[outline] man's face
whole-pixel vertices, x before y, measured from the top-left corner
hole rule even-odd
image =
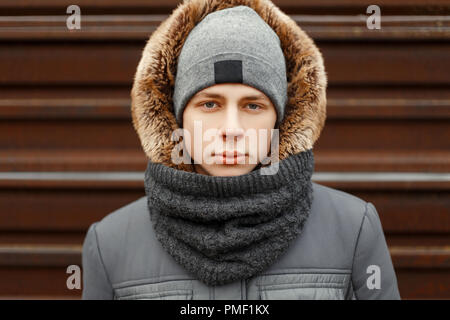
[[[196,93],[190,100],[184,109],[183,118],[183,127],[185,134],[189,134],[190,139],[184,139],[185,146],[194,161],[194,166],[197,173],[214,176],[235,176],[244,174],[253,170],[263,158],[269,154],[272,135],[272,130],[276,123],[277,117],[276,110],[270,99],[262,92],[250,86],[236,83],[225,83],[211,86]],[[229,152],[233,153],[236,151],[244,155],[239,157],[234,155],[230,156]],[[223,152],[228,152],[228,156],[224,157]]]

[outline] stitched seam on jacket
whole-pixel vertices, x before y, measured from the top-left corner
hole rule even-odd
[[[135,293],[118,296],[122,299],[124,298],[135,297],[152,297],[156,298],[158,297],[177,296],[187,296],[192,295],[193,290],[191,289],[173,289],[175,290],[161,291],[150,292],[140,293]]]
[[[353,269],[356,251],[356,249],[357,249],[360,236],[364,222],[365,221],[368,209],[368,202],[366,202],[365,206],[365,210],[363,218],[359,229],[358,234],[353,252],[352,264],[351,271],[351,276],[350,280],[352,283],[353,286]],[[353,290],[354,294],[357,300],[359,300],[359,299],[356,294],[356,290]]]
[[[322,283],[308,282],[303,282],[305,283],[283,284],[265,285],[261,285],[259,286],[264,287],[265,290],[275,290],[292,289],[313,288],[330,288],[343,289],[344,287],[345,286],[341,283],[331,282]]]
[[[101,252],[99,246],[99,242],[97,233],[96,229],[97,223],[95,223],[93,229],[95,237],[97,251],[99,256],[100,262],[105,273],[109,286],[111,289],[111,291],[113,291],[112,284],[105,266],[104,261],[102,257]]]
[[[344,277],[344,279],[340,282],[334,282],[336,281],[329,282],[325,281],[319,282],[299,282],[295,284],[326,284],[330,283],[337,284],[341,285],[343,287],[345,286],[345,278],[348,277],[350,278],[349,282],[351,282],[351,273],[347,273],[343,274],[339,273],[304,273],[300,276],[311,275],[328,275],[326,276],[336,275]],[[267,275],[264,275],[260,277],[259,278],[255,284],[257,287],[262,287],[278,285],[285,285],[290,283],[282,283],[274,284],[270,282],[267,282],[267,279],[273,278],[273,276],[284,276],[289,277],[294,276],[294,277],[301,274],[271,274]]]
[[[158,276],[154,277],[135,280],[131,280],[114,284],[113,288],[117,290],[118,289],[126,288],[131,287],[143,285],[153,284],[157,284],[162,282],[183,281],[196,281],[196,279],[188,278],[178,278],[178,276],[172,277],[174,276]]]
[[[344,275],[351,274],[352,270],[350,269],[339,269],[335,268],[329,269],[322,268],[315,270],[313,269],[315,268],[298,268],[294,269],[285,269],[279,272],[270,272],[260,275],[265,277],[268,276],[277,275],[281,275],[302,274],[327,274]],[[337,271],[343,271],[341,272],[335,272]],[[309,271],[304,271],[307,270]]]

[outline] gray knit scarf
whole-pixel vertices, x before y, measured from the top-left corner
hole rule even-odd
[[[311,179],[314,168],[314,159],[312,150],[307,150],[279,161],[278,171],[271,175],[261,175],[261,168],[239,176],[211,176],[174,169],[159,163],[149,161],[145,174],[145,189],[150,216],[155,233],[163,248],[180,264],[198,279],[208,285],[220,285],[251,277],[263,271],[276,261],[287,249],[289,245],[302,231],[305,222],[308,218],[312,201],[312,188]]]

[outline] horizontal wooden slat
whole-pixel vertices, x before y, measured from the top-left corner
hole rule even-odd
[[[98,150],[91,150],[87,149],[81,150],[36,149],[28,149],[6,150],[0,151],[0,172],[24,172],[32,171],[36,172],[45,171],[86,171],[90,172],[103,171],[109,172],[122,171],[144,171],[148,160],[142,150],[137,148],[136,150],[128,149],[121,149],[111,150],[99,148]]]
[[[376,151],[381,153],[388,152],[414,150],[422,152],[432,152],[440,150],[450,150],[450,132],[448,129],[448,120],[444,119],[429,121],[418,119],[391,119],[387,120],[367,119],[360,119],[357,121],[346,119],[328,119],[319,139],[318,140],[315,147],[318,149],[330,151],[347,150],[347,151],[366,150]]]
[[[79,297],[81,294],[81,289],[68,290],[66,283],[67,279],[70,275],[66,273],[67,266],[53,267],[38,266],[32,267],[27,266],[23,267],[0,267],[0,276],[2,280],[0,283],[0,300],[3,296],[11,299],[12,296],[22,297],[38,296],[56,296]]]
[[[445,99],[385,99],[381,98],[361,99],[353,98],[349,97],[344,99],[335,99],[331,98],[327,100],[327,119],[353,119],[356,121],[360,119],[440,119],[450,118],[450,100]]]
[[[108,121],[96,120],[90,120],[86,121],[76,120],[60,119],[53,121],[49,119],[36,122],[31,120],[11,121],[13,120],[0,121],[0,149],[4,152],[11,149],[19,150],[30,149],[42,149],[46,150],[50,149],[69,150],[74,151],[81,150],[83,151],[100,149],[130,151],[136,151],[142,149],[137,134],[133,128],[131,121],[117,120],[112,119]]]
[[[75,189],[88,188],[92,190],[115,190],[125,188],[131,189],[143,186],[143,172],[89,172],[85,173],[81,172],[19,172],[17,173],[1,172],[0,188],[5,189],[9,188],[19,190],[26,189],[37,190],[42,189],[44,190],[54,188]]]
[[[315,172],[312,179],[320,183],[333,184],[337,187],[344,188],[352,187],[357,189],[376,190],[396,190],[400,189],[419,190],[448,190],[450,187],[450,173],[444,172],[440,173],[392,172]]]
[[[58,85],[65,84],[93,85],[98,83],[111,84],[128,84],[132,81],[142,50],[142,44],[89,44],[48,44],[40,43],[38,47],[32,44],[0,44],[0,67],[3,71],[0,75],[0,84],[48,84]]]
[[[83,13],[139,13],[146,12],[150,13],[155,12],[170,12],[182,1],[178,0],[154,0],[150,1],[142,0],[102,0],[98,1],[80,0],[76,2],[81,8]],[[341,13],[360,13],[365,14],[367,8],[371,3],[364,0],[322,0],[313,2],[304,0],[274,0],[273,2],[286,12],[305,12],[318,14]],[[436,14],[440,13],[445,14],[450,11],[447,4],[446,0],[439,0],[425,1],[415,0],[397,0],[393,1],[383,0],[375,3],[381,7],[382,13],[389,13],[416,14],[421,13]],[[19,13],[23,12],[30,13],[41,12],[64,13],[67,6],[74,3],[67,0],[46,0],[42,1],[36,0],[5,0],[0,3],[0,12],[12,13]]]
[[[108,27],[104,28],[98,27],[84,27],[83,31],[73,31],[69,33],[65,27],[51,28],[22,27],[12,30],[4,28],[0,28],[0,37],[5,40],[21,41],[76,40],[102,41],[109,40],[129,41],[132,40],[147,40],[155,28],[139,27],[118,27],[120,28]],[[317,41],[334,40],[388,40],[445,40],[450,38],[448,29],[442,29],[427,27],[411,27],[407,28],[395,27],[387,27],[380,31],[373,31],[363,27],[343,27],[339,28],[313,27],[303,27],[304,31],[310,36]]]
[[[449,53],[450,47],[443,43],[423,43],[419,45],[412,43],[387,43],[381,44],[373,43],[349,43],[345,45],[326,43],[318,44],[324,55],[325,63],[329,80],[338,84],[358,83],[358,85],[371,83],[381,85],[396,84],[418,84],[427,82],[428,84],[449,84],[448,74],[450,67],[441,63]]]
[[[87,98],[83,99],[0,99],[0,119],[52,119],[56,118],[61,119],[70,119],[74,120],[79,119],[126,119],[131,121],[131,116],[130,109],[131,103],[130,99],[113,99],[103,98],[91,99]]]
[[[60,245],[62,244],[75,245],[83,243],[86,233],[87,229],[85,227],[83,230],[73,231],[64,231],[60,232],[50,231],[41,231],[19,230],[8,231],[2,230],[0,233],[0,244],[5,244],[3,245],[12,244],[24,243],[31,244],[55,244]],[[429,243],[431,245],[440,244],[445,240],[437,239],[432,239],[431,242],[426,242],[425,244]],[[431,239],[430,237],[426,237],[427,240]],[[96,219],[94,216],[92,219]],[[101,220],[101,217],[97,218]],[[420,242],[423,244],[424,242]]]
[[[69,245],[42,245],[16,244],[14,245],[0,245],[0,267],[8,266],[13,267],[34,266],[67,267],[72,264],[77,265],[81,265],[81,246],[77,245],[67,246]]]
[[[413,237],[410,233],[404,232],[406,233],[393,234],[391,233],[385,234],[386,242],[391,247],[413,247],[418,246],[441,247],[447,247],[450,243],[450,233],[444,233],[440,234],[432,233],[414,233]],[[3,243],[15,243],[11,241],[6,242],[0,242]],[[386,224],[386,218],[384,221],[383,228]],[[383,216],[381,211],[380,214]]]
[[[63,187],[68,189],[88,187],[95,189],[129,187],[134,187],[143,182],[144,172],[0,172],[0,188],[9,188],[18,189],[27,188],[42,189],[58,187]],[[346,188],[350,187],[359,190],[398,190],[402,189],[407,190],[450,190],[450,173],[444,172],[440,173],[392,172],[363,172],[359,173],[355,172],[314,172],[312,176],[312,180],[322,184],[338,188]]]
[[[450,246],[445,247],[390,247],[391,256],[396,269],[403,268],[429,268],[450,269]]]
[[[391,150],[387,151],[379,150],[374,151],[368,150],[330,150],[317,148],[315,151],[315,169],[317,172],[326,171],[349,172],[423,172],[450,172],[450,151],[440,150],[425,151],[417,150]]]
[[[94,2],[87,0],[80,0],[77,2],[79,6],[98,7],[106,9],[109,7],[150,7],[150,8],[163,6],[169,4],[174,7],[181,2],[178,0],[154,0],[150,2],[146,0],[99,0]],[[355,5],[353,6],[365,6],[368,2],[364,0],[320,0],[313,4],[309,1],[303,0],[272,0],[276,5],[281,7],[289,5],[290,6],[295,6],[299,8],[314,6],[324,7],[329,6],[335,6],[337,7]],[[48,7],[67,6],[73,3],[69,0],[3,0],[0,7],[8,7],[6,8],[17,7],[21,8],[28,7]],[[380,6],[397,6],[412,7],[416,8],[418,6],[443,6],[448,3],[444,0],[430,0],[425,3],[420,0],[397,0],[393,1],[385,0],[381,0],[377,2]]]
[[[38,182],[31,184],[25,181],[22,187],[15,190],[2,188],[0,195],[0,227],[1,231],[24,232],[40,232],[44,231],[52,234],[56,232],[67,232],[72,239],[78,239],[73,232],[85,232],[90,224],[101,219],[109,213],[145,195],[143,181],[116,182],[112,181],[78,181],[61,183],[60,181],[44,182],[45,186],[37,187]]]
[[[81,290],[77,290],[77,292],[73,295],[66,295],[68,296],[60,295],[19,295],[21,294],[15,295],[0,295],[0,299],[3,300],[81,300]]]
[[[450,299],[450,275],[448,270],[419,268],[417,269],[414,268],[410,269],[400,269],[396,270],[396,274],[401,298],[402,300],[415,299],[443,299],[447,300]]]
[[[120,41],[139,40],[146,40],[159,24],[166,19],[169,15],[123,15],[82,15],[81,29],[75,30],[69,30],[66,25],[67,15],[43,16],[0,16],[0,39],[7,40],[112,40]],[[431,15],[383,16],[381,29],[368,29],[366,24],[367,16],[363,14],[355,15],[303,15],[292,14],[291,17],[312,37],[316,40],[356,40],[360,39],[393,40],[409,39],[442,40],[450,38],[450,19],[446,16]]]

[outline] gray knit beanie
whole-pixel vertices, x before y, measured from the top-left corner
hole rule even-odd
[[[247,6],[241,5],[213,12],[209,14],[191,30],[183,46],[178,60],[173,99],[175,116],[178,124],[182,128],[183,111],[190,98],[199,91],[215,84],[224,83],[240,83],[249,85],[265,93],[271,100],[277,111],[276,129],[283,119],[287,95],[287,84],[285,58],[277,34],[253,9]]]

